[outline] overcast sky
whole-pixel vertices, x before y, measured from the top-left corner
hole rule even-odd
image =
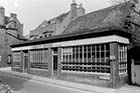
[[[70,10],[70,5],[72,2],[72,0],[1,0],[1,5],[5,7],[6,11],[5,11],[7,16],[9,16],[11,12],[13,13],[17,13],[19,19],[24,25],[24,34],[29,34],[29,31],[36,28],[44,19],[48,20],[61,14],[62,13],[64,13]],[[82,3],[84,8],[86,9],[86,13],[87,13],[100,9],[110,6],[110,0],[77,0],[75,1],[79,4]]]

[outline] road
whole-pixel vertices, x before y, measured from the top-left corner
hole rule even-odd
[[[2,72],[0,72],[0,79],[2,79],[2,83],[5,84],[7,84],[11,87],[15,89],[17,90],[15,91],[20,91],[20,93],[91,93],[89,92],[76,89],[70,88],[65,87],[51,84],[44,83],[37,81],[26,79],[14,76],[12,76]]]

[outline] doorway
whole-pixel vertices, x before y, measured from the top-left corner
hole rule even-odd
[[[27,74],[28,68],[28,51],[23,51],[23,72],[26,72]]]
[[[140,85],[140,56],[139,58],[140,52],[140,45],[138,44],[139,45],[135,45],[131,48],[130,52],[131,58],[131,65],[130,63],[131,67],[131,83],[133,84]]]
[[[53,68],[52,66],[53,70],[53,77],[57,77],[58,65],[58,49],[57,48],[53,48],[52,51],[52,58]]]
[[[57,71],[58,65],[58,56],[57,55],[53,55],[53,70],[56,71]]]

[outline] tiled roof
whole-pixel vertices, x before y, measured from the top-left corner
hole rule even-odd
[[[129,2],[125,2],[127,3],[122,3],[122,4],[109,7],[104,9],[89,13],[83,16],[81,16],[77,18],[70,23],[69,24],[63,33],[64,34],[73,32],[78,31],[80,32],[81,31],[84,29],[86,29],[90,30],[96,28],[111,26],[123,27],[122,26],[124,25],[124,21],[126,17],[126,16],[130,14],[130,9],[131,3]]]

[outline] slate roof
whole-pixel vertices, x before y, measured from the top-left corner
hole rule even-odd
[[[83,29],[87,29],[90,30],[96,28],[111,26],[113,26],[122,27],[124,24],[125,19],[126,21],[126,16],[130,15],[130,13],[131,3],[129,2],[125,2],[127,3],[124,3],[117,5],[106,8],[96,11],[89,13],[83,16],[81,16],[77,18],[71,22],[69,24],[65,30],[64,30],[63,34],[69,33],[77,31],[79,32],[83,30]]]

